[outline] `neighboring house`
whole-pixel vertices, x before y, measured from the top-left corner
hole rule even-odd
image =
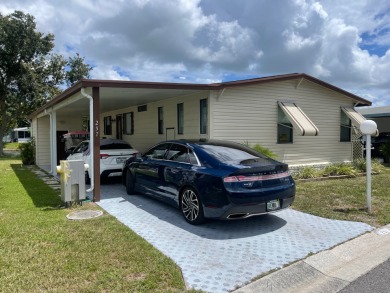
[[[353,157],[353,137],[364,118],[353,109],[357,106],[370,106],[371,102],[339,88],[308,75],[296,73],[292,74],[213,84],[190,84],[97,80],[82,80],[31,114],[33,134],[36,140],[36,164],[43,168],[54,170],[57,159],[57,149],[61,143],[59,138],[68,131],[81,130],[87,118],[93,117],[91,125],[92,135],[96,138],[103,137],[120,138],[129,142],[136,150],[145,151],[155,143],[168,139],[207,138],[229,140],[252,145],[258,143],[276,153],[279,160],[292,165],[323,164],[334,162],[352,161]],[[95,199],[99,199],[99,188],[95,193]],[[99,174],[97,164],[95,164],[95,174]],[[97,155],[99,146],[95,144],[95,148]],[[95,187],[101,183],[95,179]]]
[[[31,128],[29,127],[20,127],[18,128],[14,128],[8,135],[3,137],[3,142],[17,142],[22,143],[29,142],[31,139]]]
[[[384,106],[382,107],[376,107],[364,108],[358,109],[359,114],[360,113],[367,119],[375,121],[377,125],[379,133],[386,132],[390,132],[390,106]]]

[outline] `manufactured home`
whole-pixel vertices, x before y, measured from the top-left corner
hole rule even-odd
[[[352,161],[354,157],[362,155],[354,149],[354,138],[359,136],[359,125],[364,119],[354,108],[361,106],[370,106],[371,102],[344,90],[306,74],[289,74],[229,82],[206,84],[172,83],[102,80],[81,80],[30,115],[32,122],[32,133],[36,141],[36,165],[53,172],[61,156],[61,138],[66,132],[88,130],[94,139],[94,172],[99,175],[99,147],[98,138],[102,137],[123,139],[142,152],[160,141],[171,139],[206,138],[229,140],[252,145],[259,144],[277,154],[277,159],[287,163],[291,166],[326,164],[336,162]],[[100,183],[100,176],[95,176],[94,198],[99,201]]]

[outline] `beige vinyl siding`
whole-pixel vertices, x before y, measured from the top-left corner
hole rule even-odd
[[[41,118],[34,119],[33,124],[33,134],[35,138],[36,144],[36,164],[41,167],[46,166],[50,166],[51,155],[50,144],[50,116],[45,116]]]
[[[338,93],[305,80],[297,87],[298,81],[287,81],[233,88],[227,88],[222,95],[217,99],[219,93],[213,93],[211,101],[213,110],[211,118],[212,130],[212,138],[231,140],[243,143],[248,142],[252,144],[259,143],[263,146],[268,148],[277,154],[279,160],[292,164],[306,164],[347,161],[351,160],[351,142],[340,142],[340,106],[353,106],[353,100]],[[277,144],[277,125],[278,101],[293,101],[303,110],[319,129],[319,136],[300,136],[298,132],[293,130],[293,144]]]
[[[129,107],[114,111],[101,113],[100,118],[101,127],[100,128],[100,137],[116,138],[116,122],[112,122],[112,135],[104,135],[104,117],[109,116],[115,119],[116,115],[130,112],[134,112],[134,135],[127,135],[123,134],[123,140],[128,142],[139,151],[144,152],[156,143],[166,140],[166,128],[175,128],[175,139],[203,138],[207,138],[209,134],[200,134],[200,100],[208,97],[209,92],[203,92],[186,96],[173,98],[147,104],[147,111],[139,112],[137,107]],[[184,103],[184,133],[181,135],[177,134],[177,104]],[[164,115],[164,134],[158,134],[158,107],[163,107]]]
[[[68,131],[68,132],[84,130],[82,128],[82,117],[78,116],[74,116],[76,117],[68,117],[68,119],[66,120],[58,119],[57,117],[56,125],[57,131]]]

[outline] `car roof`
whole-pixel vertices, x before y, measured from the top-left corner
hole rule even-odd
[[[167,143],[175,143],[191,145],[212,145],[230,147],[234,147],[238,145],[242,146],[246,146],[244,145],[236,142],[230,141],[221,140],[211,139],[183,139],[181,140],[169,140],[164,142]]]
[[[125,144],[129,144],[129,143],[123,140],[118,139],[104,138],[100,138],[100,145],[106,145],[118,143]],[[85,140],[82,142],[88,142],[91,140]]]

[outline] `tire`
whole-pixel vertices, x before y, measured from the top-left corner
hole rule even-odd
[[[133,195],[134,193],[135,188],[134,187],[134,178],[130,171],[128,169],[126,172],[126,179],[125,183],[126,187],[126,191],[128,195]]]
[[[198,225],[204,223],[205,221],[202,204],[199,196],[195,190],[189,187],[185,187],[181,192],[180,201],[180,209],[184,217],[187,222],[193,225]]]

